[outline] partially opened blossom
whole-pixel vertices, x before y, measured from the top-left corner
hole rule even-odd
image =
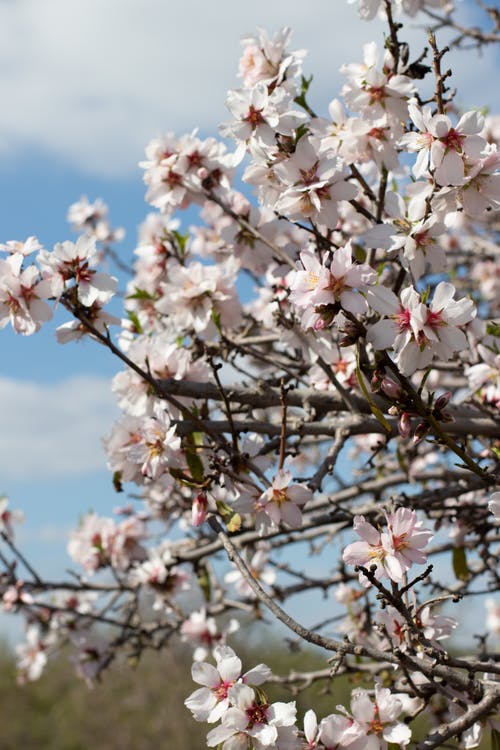
[[[319,727],[319,738],[323,746],[328,750],[334,750],[339,747],[349,747],[357,740],[364,739],[363,731],[356,721],[347,716],[339,714],[331,714],[321,720]]]

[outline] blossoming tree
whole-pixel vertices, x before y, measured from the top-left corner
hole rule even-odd
[[[132,494],[115,519],[88,514],[69,538],[68,552],[78,569],[69,581],[46,581],[15,543],[13,527],[19,516],[1,501],[3,607],[26,616],[26,642],[18,648],[20,680],[37,680],[54,651],[63,643],[73,644],[78,672],[91,682],[123,651],[132,654],[165,647],[177,635],[194,648],[193,681],[199,686],[185,701],[195,720],[209,723],[207,745],[225,750],[275,748],[375,750],[411,744],[429,750],[454,739],[466,747],[477,746],[485,726],[499,743],[500,665],[494,639],[500,632],[499,576],[500,469],[500,271],[498,246],[500,193],[500,118],[475,111],[457,112],[438,36],[441,28],[453,29],[453,44],[479,46],[500,41],[499,10],[483,5],[485,28],[460,26],[450,5],[439,0],[358,0],[358,11],[366,21],[380,14],[388,24],[384,44],[366,44],[362,61],[343,65],[345,84],[322,117],[311,110],[307,96],[311,79],[303,76],[304,51],[289,51],[291,31],[245,37],[239,68],[242,86],[228,94],[229,119],[220,129],[229,142],[168,134],[149,143],[143,167],[148,200],[156,209],[141,226],[135,264],[126,287],[124,320],[105,310],[118,288],[118,279],[97,269],[121,234],[109,226],[105,205],[81,199],[68,214],[80,237],[46,250],[32,237],[0,246],[0,325],[30,336],[51,319],[53,303],[64,307],[71,318],[55,332],[61,344],[88,336],[116,357],[122,368],[111,385],[123,414],[104,441],[115,490]],[[316,672],[275,675],[262,663],[248,670],[230,644],[241,614],[247,627],[267,610],[298,638],[322,648],[330,666]],[[358,679],[349,704],[318,718],[312,706],[298,723],[294,702],[269,703],[265,684],[275,681],[299,688],[314,681],[332,681],[345,673]],[[445,643],[462,618],[460,604],[487,593],[487,618],[478,642],[458,658]],[[289,615],[288,599],[315,591],[327,594],[326,617],[319,625]],[[404,20],[418,14],[434,27],[415,51],[404,40]],[[197,205],[201,223],[183,234],[176,213]],[[415,718],[426,716],[427,734],[414,733]],[[235,188],[237,174],[248,188]]]

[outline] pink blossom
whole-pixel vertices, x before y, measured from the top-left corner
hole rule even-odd
[[[205,662],[195,662],[192,667],[192,679],[203,686],[188,697],[185,702],[186,707],[190,710],[197,721],[206,721],[212,724],[222,718],[230,706],[229,691],[237,683],[243,683],[257,686],[268,680],[271,675],[271,671],[265,664],[261,664],[242,675],[242,665],[241,661],[230,647],[222,645],[214,648],[214,656],[217,666],[215,667]]]
[[[426,561],[426,556],[423,550],[432,536],[432,532],[422,527],[422,522],[418,521],[415,511],[405,508],[398,508],[394,513],[386,514],[387,526],[387,531],[380,532],[362,516],[355,516],[353,525],[355,531],[363,540],[351,543],[345,549],[343,555],[344,562],[349,565],[361,565],[369,568],[375,564],[374,576],[379,580],[384,574],[396,582],[401,582],[404,574],[414,563],[423,565]],[[366,577],[360,573],[360,581],[367,585]]]
[[[304,309],[302,321],[303,326],[320,328],[328,324],[337,313],[334,306],[337,305],[354,314],[367,312],[367,304],[365,298],[359,293],[375,282],[376,274],[367,264],[357,264],[353,262],[351,245],[349,241],[345,246],[332,253],[325,254],[322,264],[311,251],[303,251],[300,255],[301,267],[292,276],[290,283],[290,301],[298,307]],[[332,314],[327,311],[329,307],[333,308]]]
[[[354,690],[352,694],[351,705],[352,718],[357,726],[360,736],[354,742],[348,743],[352,750],[386,750],[388,743],[394,743],[405,747],[411,739],[411,731],[408,725],[397,719],[402,712],[404,703],[408,700],[404,694],[393,694],[389,689],[380,687],[376,682],[374,700],[370,697],[368,691],[361,689]]]
[[[194,649],[193,659],[196,661],[203,661],[216,646],[225,644],[227,636],[239,629],[239,624],[237,620],[231,619],[222,630],[219,630],[216,622],[213,617],[208,617],[204,608],[198,611],[193,611],[189,616],[182,624],[180,632],[182,641],[189,643]]]
[[[275,477],[270,488],[260,495],[258,502],[259,509],[267,515],[273,524],[278,525],[282,522],[293,528],[299,528],[302,524],[302,516],[300,508],[312,499],[312,491],[303,484],[291,484],[292,478],[291,472],[281,469]]]
[[[427,558],[423,549],[434,535],[430,530],[423,528],[422,522],[417,520],[417,515],[415,511],[408,508],[399,507],[394,513],[386,514],[387,526],[387,532],[382,535],[387,552],[384,564],[390,578],[395,581],[401,581],[404,573],[414,564],[425,564]]]

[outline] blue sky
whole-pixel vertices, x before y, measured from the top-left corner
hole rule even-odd
[[[186,0],[182,4],[155,0],[0,0],[0,84],[3,104],[0,125],[0,242],[36,234],[45,246],[73,237],[65,220],[67,207],[84,194],[107,201],[113,226],[123,226],[128,234],[119,249],[127,261],[132,257],[137,225],[147,213],[141,172],[137,165],[147,141],[160,132],[199,129],[203,135],[216,134],[218,124],[228,118],[224,103],[227,88],[239,86],[236,76],[240,36],[262,25],[272,33],[285,24],[294,28],[294,47],[310,49],[304,70],[315,73],[311,100],[320,113],[341,86],[340,64],[361,59],[361,45],[372,39],[382,43],[381,24],[362,24],[345,0],[317,0],[312,4],[257,0],[247,4],[218,0],[217,4]],[[8,494],[14,507],[23,507],[27,517],[21,535],[44,574],[53,575],[68,563],[64,553],[64,534],[88,508],[107,514],[121,498],[114,494],[98,440],[110,427],[115,410],[108,380],[119,368],[108,353],[92,342],[59,346],[53,335],[54,326],[50,326],[28,340],[3,329],[0,368],[0,490]],[[498,89],[499,56],[490,50],[480,59],[474,52],[455,57],[461,104],[494,107]],[[472,6],[464,1],[461,9],[466,15]],[[415,40],[419,32],[413,28],[409,35]]]

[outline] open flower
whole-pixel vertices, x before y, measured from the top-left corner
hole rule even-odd
[[[292,476],[290,471],[280,469],[275,477],[271,486],[260,497],[258,501],[260,508],[269,518],[273,524],[278,525],[282,522],[296,529],[302,525],[302,514],[300,508],[312,498],[312,491],[303,484],[291,484]]]
[[[205,662],[196,661],[192,667],[192,679],[203,686],[188,697],[185,702],[186,707],[190,710],[197,721],[216,722],[223,716],[230,706],[228,694],[230,689],[238,682],[259,686],[271,677],[271,671],[266,665],[262,664],[242,675],[242,665],[241,661],[230,647],[221,644],[214,649],[214,656],[217,663],[215,667]]]

